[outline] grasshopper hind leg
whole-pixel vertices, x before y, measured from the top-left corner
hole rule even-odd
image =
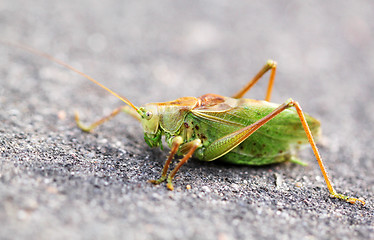
[[[308,139],[320,168],[320,169],[325,180],[326,184],[331,196],[335,198],[341,199],[353,204],[358,202],[364,205],[365,203],[364,201],[359,199],[343,195],[344,194],[337,193],[335,189],[333,188],[332,183],[329,177],[326,169],[324,166],[323,162],[316,145],[309,127],[299,103],[291,99],[288,99],[285,104],[284,102],[284,106],[285,110],[287,108],[294,107],[296,110]]]
[[[236,98],[242,98],[260,79],[264,74],[270,70],[271,70],[271,72],[269,80],[268,87],[265,98],[266,101],[270,101],[274,82],[277,65],[277,63],[276,62],[272,60],[268,60],[266,63],[258,73],[241,89],[234,95],[231,97]]]
[[[220,138],[211,143],[209,147],[205,148],[203,156],[206,158],[202,160],[211,161],[223,156],[228,153],[249,137],[262,126],[282,112],[287,109],[294,107],[298,115],[304,130],[319,166],[331,196],[340,199],[344,200],[350,203],[360,203],[365,204],[364,201],[356,198],[350,197],[337,193],[333,187],[317,147],[314,140],[313,136],[299,103],[289,98],[287,101],[280,105],[269,114],[256,122],[252,124],[227,135]]]

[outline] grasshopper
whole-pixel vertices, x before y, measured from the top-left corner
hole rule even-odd
[[[140,122],[144,130],[144,140],[151,147],[162,147],[162,137],[171,150],[165,163],[159,180],[148,180],[156,185],[166,181],[168,190],[174,190],[172,181],[179,170],[191,157],[204,161],[218,160],[232,164],[251,165],[264,165],[288,161],[301,162],[294,156],[299,147],[309,143],[317,160],[331,197],[341,199],[353,204],[357,202],[365,204],[364,200],[346,196],[335,191],[315,142],[320,135],[320,121],[303,112],[299,103],[291,98],[280,104],[270,103],[277,66],[276,61],[268,60],[258,73],[241,89],[231,97],[227,97],[215,94],[208,94],[198,97],[184,97],[168,102],[149,103],[141,107],[137,107],[125,97],[120,96],[91,77],[67,64],[47,54],[26,46],[12,43],[6,43],[51,60],[79,74],[103,88],[127,104],[116,109],[109,115],[88,126],[82,124],[76,112],[75,119],[79,128],[86,132],[90,132],[98,126],[109,120],[121,112],[125,112]],[[242,98],[262,77],[267,71],[271,71],[266,94],[264,101]],[[181,161],[168,173],[169,166],[176,155],[182,155]]]

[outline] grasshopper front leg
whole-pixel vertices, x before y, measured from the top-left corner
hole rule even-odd
[[[173,139],[171,151],[164,165],[161,177],[159,179],[155,180],[150,180],[148,181],[155,184],[159,184],[164,181],[167,180],[167,188],[170,190],[174,190],[173,183],[172,185],[172,180],[178,171],[181,167],[183,165],[189,160],[198,147],[199,148],[201,145],[201,141],[200,139],[196,139],[190,142],[181,145],[183,141],[182,137],[178,136]],[[187,152],[184,156],[171,172],[167,176],[167,171],[169,167],[171,161],[174,157],[179,148],[180,147],[181,152]]]
[[[125,112],[139,121],[141,119],[138,113],[132,108],[126,105],[117,108],[114,110],[108,115],[102,118],[88,126],[85,125],[80,121],[79,116],[77,112],[75,112],[75,120],[77,125],[82,131],[86,132],[90,132],[97,127],[102,124],[116,116],[117,114],[121,112]]]
[[[183,142],[183,138],[179,136],[178,136],[174,138],[173,137],[171,150],[167,159],[164,165],[162,173],[160,178],[156,180],[150,180],[148,181],[155,184],[159,184],[166,180],[167,176],[167,172],[170,164],[172,160],[177,152],[180,146]]]
[[[200,139],[196,139],[192,141],[183,145],[182,148],[184,148],[189,151],[187,153],[184,157],[183,157],[177,165],[170,173],[168,176],[167,183],[167,187],[169,190],[173,190],[174,188],[172,184],[172,180],[182,165],[186,163],[187,162],[189,158],[191,158],[193,154],[196,150],[197,148],[201,147],[202,144]]]

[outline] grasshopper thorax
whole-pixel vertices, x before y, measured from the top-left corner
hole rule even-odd
[[[144,131],[144,136],[146,141],[148,145],[153,146],[159,146],[161,143],[161,136],[165,133],[169,136],[176,136],[178,133],[184,121],[186,114],[196,106],[198,105],[200,99],[193,97],[183,97],[173,101],[158,103],[151,103],[147,104],[139,109],[141,112],[141,121]]]

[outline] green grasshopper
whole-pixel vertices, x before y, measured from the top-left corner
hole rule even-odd
[[[22,45],[11,44],[53,61],[83,76],[106,90],[127,104],[114,110],[111,114],[99,120],[88,126],[82,124],[77,113],[75,117],[78,127],[87,133],[122,112],[126,113],[140,121],[144,131],[145,142],[151,147],[162,147],[162,136],[171,150],[162,170],[161,177],[156,180],[150,180],[151,183],[158,184],[166,181],[168,190],[174,190],[172,180],[180,169],[192,156],[203,161],[209,161],[218,160],[233,164],[252,165],[263,165],[289,161],[299,162],[295,156],[295,154],[300,146],[309,143],[314,153],[331,196],[352,203],[366,203],[362,200],[337,193],[333,187],[317,147],[314,139],[320,137],[320,122],[311,116],[304,114],[298,102],[290,99],[281,104],[270,103],[277,65],[275,61],[269,60],[248,84],[231,97],[227,97],[210,93],[199,97],[183,97],[169,102],[149,103],[142,107],[136,107],[126,98],[119,95],[101,84],[94,79],[69,65],[49,55]],[[242,98],[258,81],[264,74],[271,70],[265,100],[259,100]],[[168,175],[169,165],[176,154],[184,156]]]

